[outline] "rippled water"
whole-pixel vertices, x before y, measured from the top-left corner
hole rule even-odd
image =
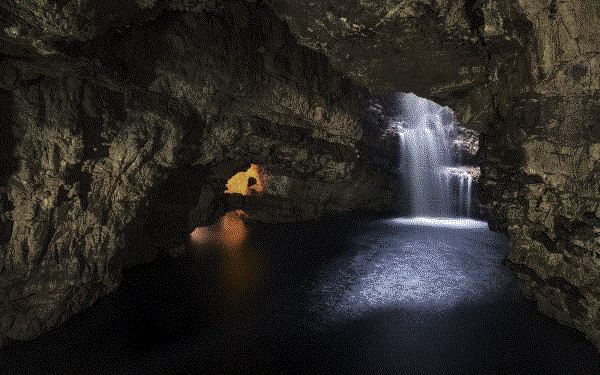
[[[455,125],[454,116],[448,107],[443,107],[431,101],[412,94],[405,94],[397,93],[396,98],[396,105],[397,109],[392,111],[399,114],[390,118],[388,126],[396,129],[399,133],[400,170],[408,190],[411,203],[410,207],[412,215],[425,215],[432,216],[441,215],[462,216],[469,217],[471,213],[472,175],[463,168],[457,166],[450,153],[451,135],[451,129]]]
[[[324,322],[352,319],[374,310],[384,308],[440,310],[448,310],[461,303],[476,303],[480,300],[488,300],[505,289],[512,279],[510,274],[500,265],[506,249],[503,236],[489,231],[486,223],[465,219],[440,219],[418,218],[384,220],[371,223],[363,229],[364,231],[352,239],[352,251],[350,255],[337,258],[322,270],[322,274],[314,291],[315,304],[312,309],[321,315]]]
[[[471,220],[427,219],[350,220],[345,218],[311,223],[248,226],[248,237],[241,242],[229,232],[206,246],[193,247],[182,257],[132,269],[117,291],[57,329],[29,343],[15,343],[0,351],[0,372],[9,374],[34,373],[225,373],[460,374],[599,373],[598,352],[579,333],[539,314],[518,292],[510,274],[500,263],[508,248],[504,236],[488,231],[484,223]],[[196,233],[196,238],[219,238],[208,232]],[[225,220],[235,229],[240,223]]]

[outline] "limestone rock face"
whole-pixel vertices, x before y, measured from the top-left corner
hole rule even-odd
[[[497,217],[489,225],[509,233],[512,248],[506,262],[523,281],[526,293],[537,301],[541,310],[562,322],[582,330],[592,340],[597,343],[600,337],[597,322],[598,301],[595,289],[599,271],[597,260],[600,249],[600,224],[598,207],[600,183],[598,178],[599,166],[597,154],[598,132],[593,129],[598,122],[598,100],[578,93],[572,96],[540,96],[527,98],[518,103],[496,134],[513,134],[509,148],[505,140],[489,134],[485,139],[486,147],[483,156],[483,199],[488,201]],[[523,119],[525,115],[535,117],[530,121]]]
[[[200,0],[58,1],[8,0],[0,4],[0,153],[4,167],[0,174],[0,338],[29,339],[59,323],[117,286],[122,268],[151,259],[182,244],[195,226],[211,224],[227,209],[243,209],[259,220],[294,220],[315,218],[327,211],[398,209],[397,142],[383,129],[380,108],[369,102],[370,95],[397,91],[412,92],[452,108],[462,127],[460,154],[482,166],[477,199],[490,217],[490,227],[510,235],[511,251],[506,262],[522,281],[526,294],[537,301],[541,311],[581,330],[600,347],[600,239],[600,131],[599,74],[600,4],[594,0],[551,1],[547,0],[420,0],[242,1]],[[227,180],[252,164],[260,164],[271,181],[263,195],[224,195]],[[474,142],[469,129],[481,133],[477,154],[473,156]]]
[[[598,293],[598,256],[600,251],[599,168],[597,153],[599,130],[597,54],[598,3],[592,1],[550,2],[534,1],[519,3],[531,25],[529,67],[534,82],[529,93],[518,96],[503,111],[500,107],[482,142],[482,152],[478,155],[483,173],[481,199],[487,202],[495,218],[489,223],[492,228],[507,232],[511,241],[511,251],[506,262],[522,281],[525,293],[537,302],[540,311],[584,332],[589,339],[600,346],[600,322]]]
[[[494,104],[499,107],[501,100],[510,103],[512,97],[521,93],[531,80],[527,55],[522,53],[528,46],[531,26],[516,1],[491,1],[487,2],[438,0],[380,1],[337,0],[325,2],[280,0],[273,0],[268,3],[288,25],[300,43],[326,55],[334,67],[357,83],[381,93],[396,91],[411,92],[449,106],[457,112],[458,120],[463,124],[480,131],[485,129],[495,111]]]
[[[23,37],[4,33],[11,43],[1,61],[2,155],[8,163],[0,176],[0,339],[29,339],[56,325],[118,286],[122,268],[151,260],[183,244],[195,226],[213,224],[226,209],[252,208],[249,199],[228,202],[223,195],[226,180],[252,163],[260,163],[275,176],[280,175],[290,180],[288,193],[254,198],[256,206],[274,208],[254,215],[265,220],[292,220],[316,218],[327,210],[392,208],[393,183],[358,160],[358,147],[363,147],[361,117],[366,105],[367,92],[333,70],[322,55],[297,45],[284,23],[266,7],[244,2],[211,5],[211,12],[201,12],[201,4],[186,11],[182,4],[161,10],[160,16],[142,17],[140,22],[102,31],[100,27],[85,29],[79,17],[88,14],[80,8],[67,9],[68,4],[82,6],[87,3],[15,2],[3,9],[31,31],[40,27],[54,37],[45,40],[57,52],[29,59],[30,50],[23,52]],[[152,9],[152,2],[144,2],[142,8]]]
[[[454,126],[452,136],[453,140],[451,146],[451,150],[453,157],[459,164],[466,165],[474,165],[476,155],[479,150],[479,134],[473,130],[459,126]]]
[[[326,55],[333,66],[358,83],[383,93],[393,91],[412,91],[421,96],[445,93],[450,86],[460,86],[462,90],[468,90],[486,81],[486,59],[479,45],[473,41],[477,36],[466,14],[462,9],[464,2],[441,1],[379,1],[337,0],[325,2],[272,0],[268,3],[290,26],[291,30],[301,43]]]
[[[31,338],[92,303],[99,296],[114,289],[119,281],[121,265],[118,261],[123,230],[133,218],[149,189],[165,176],[165,171],[176,163],[174,155],[182,145],[183,129],[174,123],[174,119],[151,110],[125,111],[122,94],[94,86],[79,77],[68,74],[22,82],[13,92],[13,107],[14,131],[20,140],[13,153],[20,161],[19,169],[7,179],[5,187],[12,208],[8,213],[13,228],[9,241],[3,244],[0,264],[2,292],[1,314],[8,318],[3,321],[2,332],[12,338]],[[156,255],[156,249],[150,249],[143,255],[148,261]]]

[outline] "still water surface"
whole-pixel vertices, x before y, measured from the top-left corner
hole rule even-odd
[[[265,373],[440,374],[543,374],[547,373],[600,374],[599,354],[578,331],[562,326],[537,312],[534,305],[521,296],[509,271],[500,264],[508,249],[506,237],[489,231],[484,223],[468,220],[331,218],[319,222],[270,225],[244,224],[231,215],[223,220],[222,227],[197,231],[194,238],[206,242],[202,245],[190,245],[188,251],[177,259],[166,259],[128,271],[120,288],[88,310],[40,338],[27,343],[15,343],[0,352],[0,373]]]

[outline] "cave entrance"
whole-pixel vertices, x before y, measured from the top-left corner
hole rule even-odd
[[[233,249],[239,247],[245,239],[248,233],[248,229],[243,220],[247,217],[246,212],[240,209],[237,209],[229,211],[222,215],[217,223],[209,226],[196,227],[190,235],[191,242],[196,246],[215,245],[222,246],[226,249]],[[267,178],[267,174],[263,168],[256,164],[251,164],[247,170],[239,172],[230,177],[226,184],[226,189],[223,193],[230,195],[255,196],[259,196],[265,193]]]
[[[267,175],[263,168],[260,165],[252,164],[246,171],[239,172],[230,178],[227,183],[225,193],[230,194],[255,195],[260,195],[264,193],[266,185]]]
[[[209,226],[196,227],[190,235],[191,242],[196,246],[215,245],[224,247],[226,249],[233,249],[239,247],[244,241],[248,233],[248,229],[243,220],[247,215],[245,211],[238,209],[233,209],[222,215],[217,223]],[[259,165],[255,164],[251,164],[247,170],[239,172],[230,177],[226,184],[226,189],[223,193],[228,195],[257,196],[264,195],[268,176],[264,169]],[[238,205],[244,201],[237,202],[234,200],[234,205]]]

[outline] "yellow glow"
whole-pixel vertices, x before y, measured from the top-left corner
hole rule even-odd
[[[246,172],[240,172],[230,178],[227,184],[227,189],[224,193],[237,193],[245,195],[250,195],[253,189],[257,193],[262,193],[264,190],[263,181],[265,173],[261,167],[252,163],[250,167]],[[248,187],[248,180],[252,177],[256,179],[256,184],[251,187],[253,188]]]
[[[222,265],[223,278],[230,296],[238,298],[252,291],[253,288],[260,277],[259,260],[255,252],[243,246],[236,246],[232,247],[226,247]]]
[[[213,238],[214,237],[209,227],[198,227],[191,233],[190,238],[191,240],[194,244],[199,245],[205,244],[210,242]]]
[[[197,227],[190,235],[190,241],[196,245],[204,245],[215,244],[222,245],[228,248],[238,246],[242,244],[247,235],[248,230],[242,218],[246,215],[244,211],[240,210],[236,210],[227,213],[221,217],[219,223],[211,226]]]
[[[239,212],[228,212],[221,218],[219,235],[221,243],[228,248],[239,246],[243,242],[247,235],[247,227],[239,215],[244,213],[240,209]]]
[[[224,252],[223,265],[223,276],[231,296],[240,297],[250,290],[256,281],[257,273],[257,259],[255,254],[246,246],[244,246],[244,241],[248,234],[248,230],[244,222],[241,217],[246,214],[241,210],[226,213],[220,220],[219,240],[223,247]]]
[[[258,253],[245,243],[249,230],[242,218],[246,214],[241,210],[226,213],[220,220],[219,223],[208,227],[197,227],[190,235],[191,244],[198,245],[197,249],[210,249],[212,245],[217,245],[221,252],[221,277],[226,289],[227,296],[243,302],[252,296],[258,281],[261,277],[261,259]]]

